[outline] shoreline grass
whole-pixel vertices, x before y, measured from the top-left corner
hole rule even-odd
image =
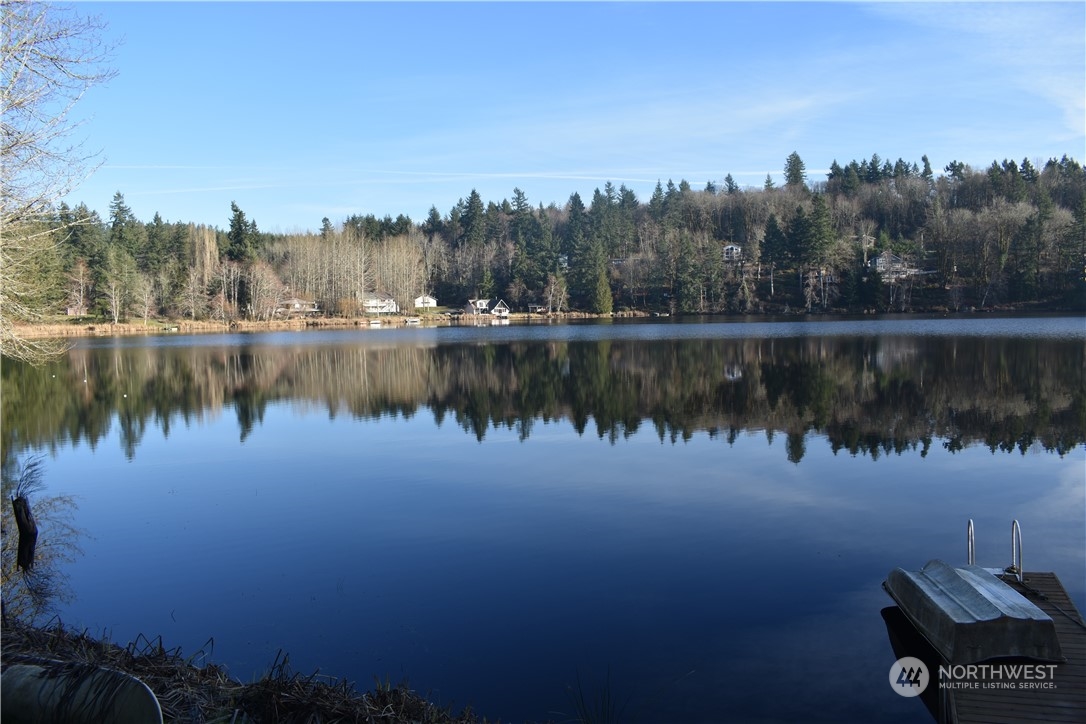
[[[144,681],[158,699],[166,722],[190,723],[295,722],[371,722],[375,724],[486,724],[489,720],[476,716],[468,707],[459,712],[434,704],[402,683],[376,680],[374,690],[360,693],[352,682],[316,673],[304,675],[291,669],[288,655],[280,652],[265,675],[250,684],[234,679],[225,668],[209,661],[213,640],[192,655],[184,656],[179,647],[166,649],[161,636],[149,639],[142,635],[126,647],[70,629],[55,619],[40,627],[5,617],[1,628],[0,659],[3,668],[24,662],[42,665],[103,667],[124,672]]]

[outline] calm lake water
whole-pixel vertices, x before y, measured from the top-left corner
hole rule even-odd
[[[36,370],[5,362],[2,373],[4,463],[42,455],[47,486],[39,497],[72,495],[79,553],[53,564],[68,577],[70,600],[57,602],[62,621],[127,642],[142,634],[193,654],[213,637],[213,659],[244,680],[264,672],[282,649],[296,670],[347,677],[366,690],[377,678],[408,682],[437,701],[507,721],[576,719],[570,692],[611,693],[631,722],[811,721],[902,722],[928,718],[921,702],[895,695],[886,679],[894,656],[880,610],[892,603],[879,585],[894,566],[918,569],[933,557],[964,564],[966,521],[975,519],[979,564],[1009,565],[1011,520],[1022,522],[1026,570],[1056,571],[1081,610],[1086,602],[1086,322],[1081,318],[908,320],[533,325],[81,340],[58,364]]]

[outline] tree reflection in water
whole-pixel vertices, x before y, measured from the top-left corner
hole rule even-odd
[[[41,457],[32,457],[21,465],[13,458],[5,462],[0,473],[3,496],[10,505],[4,505],[0,523],[2,538],[0,554],[0,587],[4,620],[15,619],[28,623],[38,621],[51,613],[59,603],[71,600],[66,578],[61,570],[79,554],[78,540],[79,534],[73,523],[76,504],[71,496],[46,495]],[[28,514],[32,530],[28,530]]]
[[[1081,340],[1000,337],[846,336],[838,337],[583,341],[555,340],[425,346],[410,344],[254,344],[124,347],[73,350],[60,362],[41,369],[13,363],[3,367],[3,455],[85,441],[94,447],[116,423],[127,457],[132,458],[149,425],[157,425],[166,436],[179,419],[186,424],[233,407],[242,441],[261,423],[268,404],[285,403],[365,419],[430,412],[438,423],[449,419],[481,441],[491,428],[507,427],[526,440],[535,422],[567,419],[581,435],[591,428],[601,439],[620,440],[649,422],[661,441],[687,439],[698,432],[733,437],[743,430],[786,434],[788,459],[798,463],[805,455],[808,432],[825,436],[834,451],[873,457],[915,450],[924,455],[936,439],[950,451],[977,444],[1008,452],[1038,447],[1062,455],[1086,440],[1086,395],[1082,373],[1086,344]]]

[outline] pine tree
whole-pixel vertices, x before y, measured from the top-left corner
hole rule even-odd
[[[122,193],[117,191],[110,205],[110,244],[121,249],[131,258],[136,259],[143,257],[145,236],[142,224],[137,220],[132,211],[126,204]]]
[[[605,260],[601,263],[597,263],[596,283],[593,302],[593,311],[598,314],[608,315],[612,313],[613,309],[613,298],[608,278],[608,272]]]
[[[231,202],[232,215],[227,234],[227,242],[226,255],[231,261],[246,263],[255,259],[259,242],[259,233],[254,221],[248,221],[244,213],[235,202]]]
[[[648,211],[651,218],[658,223],[663,222],[664,212],[664,192],[661,183],[658,181],[654,190],[650,198]]]
[[[462,234],[461,243],[472,247],[481,247],[485,239],[486,224],[484,204],[476,189],[472,189],[460,220]]]
[[[797,152],[793,152],[787,157],[784,171],[785,185],[788,188],[805,188],[806,180],[805,165]]]

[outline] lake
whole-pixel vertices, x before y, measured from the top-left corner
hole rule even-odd
[[[1022,522],[1026,570],[1056,571],[1081,611],[1086,600],[1086,321],[1070,317],[907,319],[748,321],[677,320],[83,339],[56,364],[34,369],[4,361],[2,385],[4,465],[41,455],[46,486],[37,499],[69,497],[74,534],[48,547],[46,519],[40,557],[68,580],[55,609],[65,623],[126,643],[142,634],[193,654],[202,648],[242,680],[261,674],[283,650],[296,670],[345,677],[367,690],[376,678],[403,681],[438,702],[506,721],[577,720],[572,696],[609,694],[635,722],[804,721],[907,722],[928,717],[920,701],[895,695],[886,678],[895,659],[880,610],[892,604],[880,585],[892,568],[920,569],[931,558],[965,563],[967,519],[975,520],[978,564],[1010,565],[1012,518]]]

